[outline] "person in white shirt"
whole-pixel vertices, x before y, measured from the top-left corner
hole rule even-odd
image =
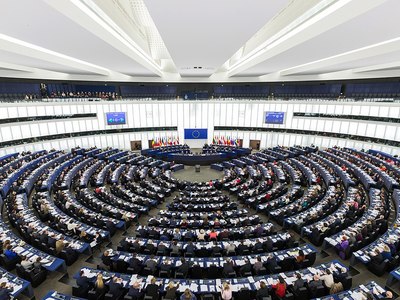
[[[330,289],[334,283],[334,280],[333,275],[330,270],[331,269],[326,269],[326,274],[321,276],[320,279],[321,280],[323,281],[326,287]]]
[[[22,267],[26,270],[28,270],[32,268],[33,264],[33,262],[29,261],[26,256],[22,256],[21,259],[21,263],[20,263]]]
[[[73,223],[72,219],[67,225],[68,232],[69,231],[74,231],[72,232],[76,233],[76,229],[78,226],[77,224]]]

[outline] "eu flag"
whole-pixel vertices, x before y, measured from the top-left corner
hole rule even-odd
[[[187,139],[207,139],[208,135],[207,136],[208,129],[184,129],[184,138]]]

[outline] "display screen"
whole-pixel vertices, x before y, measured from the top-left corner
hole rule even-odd
[[[124,112],[108,112],[110,113],[106,113],[107,126],[108,125],[117,125],[126,124],[126,113]]]
[[[283,124],[284,122],[285,113],[283,112],[266,112],[265,115],[265,123],[268,124]]]

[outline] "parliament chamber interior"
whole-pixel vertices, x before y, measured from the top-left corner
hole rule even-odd
[[[340,300],[398,299],[400,292],[400,31],[398,0],[217,0],[58,0],[3,0],[0,33],[0,299],[75,300],[305,300],[309,299]]]

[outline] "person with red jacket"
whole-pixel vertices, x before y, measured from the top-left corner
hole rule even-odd
[[[273,285],[272,284],[272,289],[276,290],[275,291],[275,295],[278,297],[283,298],[285,296],[286,292],[286,287],[287,289],[286,283],[283,278],[282,276],[278,276],[278,283]]]

